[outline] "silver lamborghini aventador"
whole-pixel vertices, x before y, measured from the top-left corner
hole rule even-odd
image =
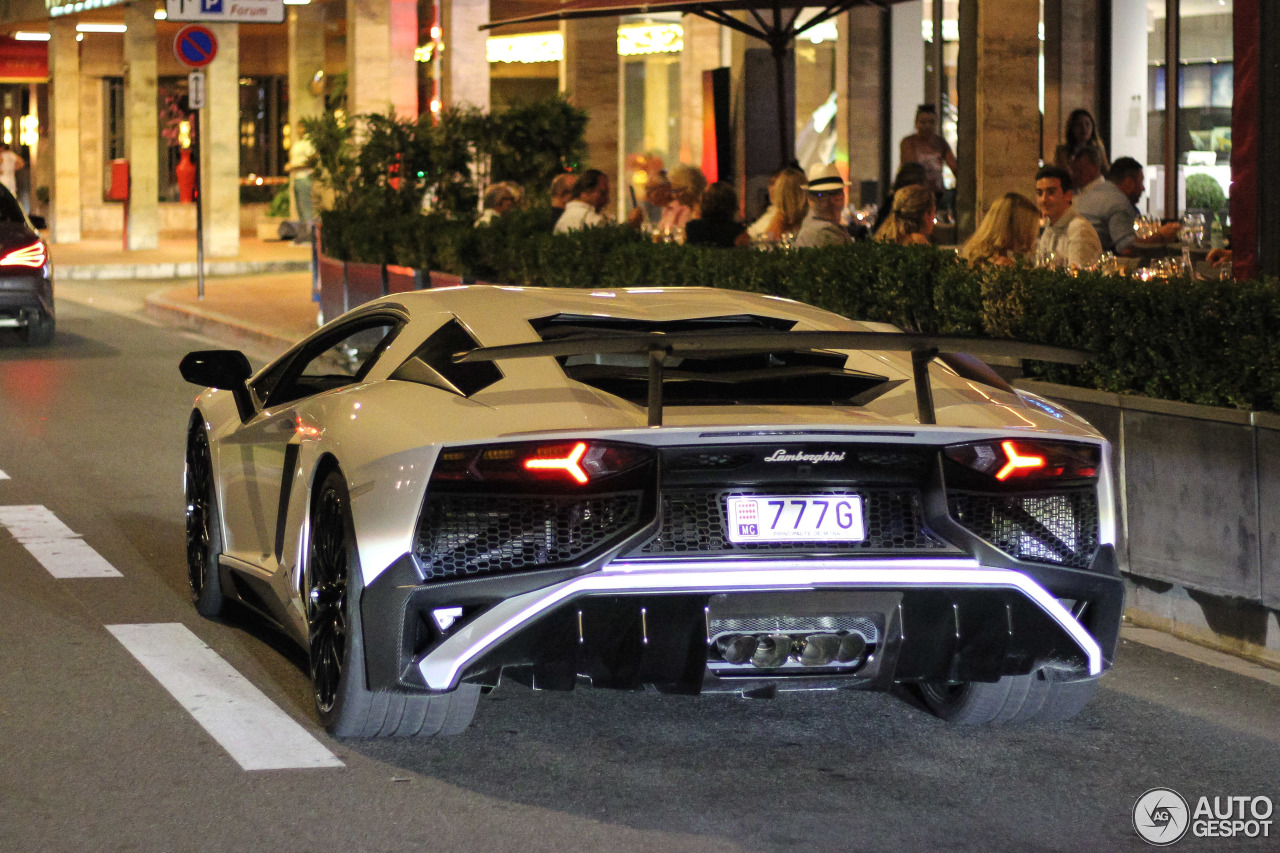
[[[434,735],[466,729],[481,694],[506,678],[544,690],[582,686],[768,696],[778,692],[910,685],[937,715],[963,724],[1066,719],[1084,707],[1115,653],[1122,608],[1108,444],[1089,424],[1053,403],[1009,386],[980,357],[1078,361],[1079,353],[1013,342],[909,334],[778,298],[700,288],[588,291],[464,286],[383,297],[336,319],[255,374],[239,351],[192,352],[181,363],[183,377],[203,387],[187,428],[186,485],[189,578],[196,609],[212,617],[234,600],[274,622],[308,651],[317,713],[340,736]]]

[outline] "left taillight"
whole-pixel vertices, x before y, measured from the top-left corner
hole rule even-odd
[[[47,260],[47,254],[43,242],[38,241],[34,243],[11,251],[0,257],[0,266],[23,266],[37,268],[44,266]]]
[[[654,452],[649,448],[600,441],[548,441],[447,449],[441,452],[432,474],[432,481],[473,482],[497,481],[532,483],[545,482],[582,486],[639,468],[654,459]]]
[[[1018,438],[967,443],[945,447],[944,454],[952,461],[1002,483],[1055,481],[1096,479],[1101,462],[1101,451],[1098,446],[1046,440]]]

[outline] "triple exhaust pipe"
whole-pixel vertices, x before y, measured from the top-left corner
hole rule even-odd
[[[805,667],[822,667],[835,663],[846,665],[863,663],[867,653],[867,643],[859,633],[836,634],[826,633],[816,633],[805,635],[773,634],[734,634],[720,636],[714,642],[724,662],[739,665],[750,664],[758,668],[771,669],[783,666],[792,658]]]

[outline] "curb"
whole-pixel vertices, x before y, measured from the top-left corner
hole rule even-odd
[[[194,330],[223,342],[230,348],[252,348],[271,358],[287,351],[298,340],[271,328],[243,322],[237,319],[201,308],[197,310],[185,304],[169,301],[158,293],[145,297],[145,311],[148,316]]]
[[[198,273],[197,262],[192,261],[146,264],[63,264],[57,266],[57,278],[83,281],[133,279],[137,280],[195,278]],[[266,261],[226,261],[204,262],[205,276],[240,276],[244,275],[299,272],[309,272],[311,268],[310,259],[298,260]]]

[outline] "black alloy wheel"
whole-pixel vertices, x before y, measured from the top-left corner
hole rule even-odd
[[[309,629],[310,665],[316,705],[322,716],[333,712],[338,699],[342,678],[347,661],[351,635],[348,617],[348,598],[352,544],[349,540],[347,498],[341,479],[331,474],[324,482],[311,523],[308,594],[306,603]]]
[[[340,470],[332,469],[320,479],[311,504],[309,541],[305,576],[311,677],[315,702],[323,726],[337,737],[372,737],[458,734],[467,728],[475,712],[480,690],[477,684],[461,684],[450,693],[432,694],[370,689],[366,682],[360,605],[363,588],[355,528],[347,484]]]
[[[198,612],[205,616],[216,616],[223,611],[224,600],[219,576],[218,557],[221,551],[220,525],[214,485],[211,455],[207,435],[202,424],[197,421],[191,426],[187,444],[185,482],[186,512],[186,535],[188,578],[193,601]]]

